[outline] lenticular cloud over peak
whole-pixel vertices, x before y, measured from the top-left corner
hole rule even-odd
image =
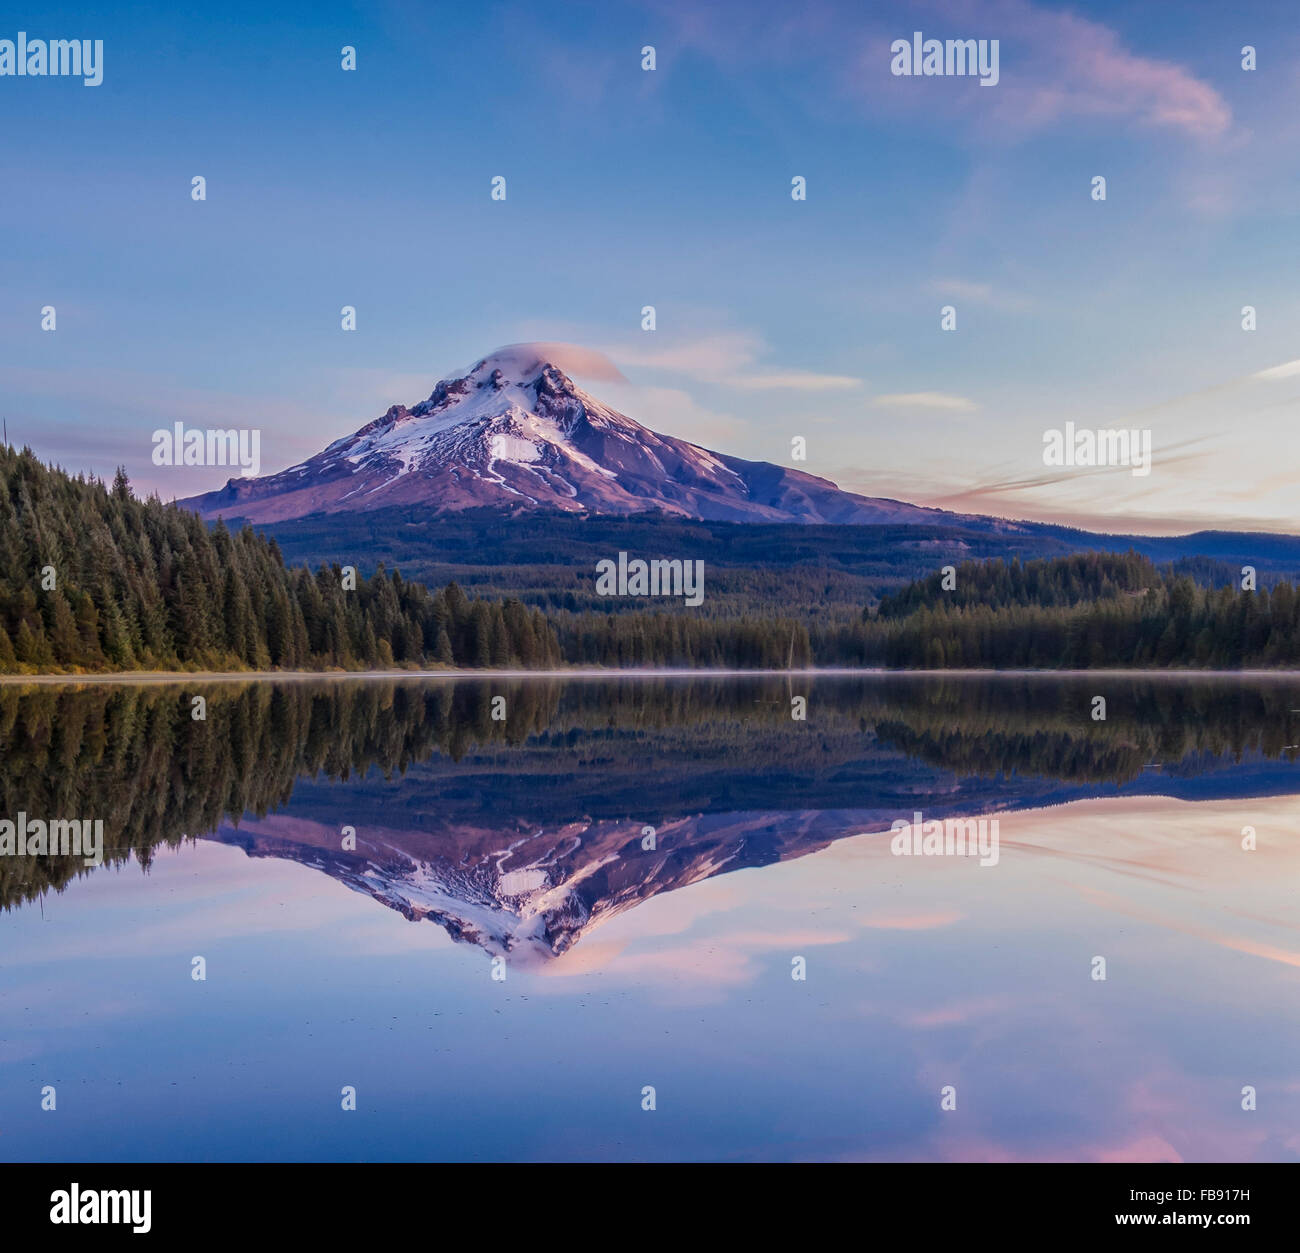
[[[506,377],[522,382],[530,381],[546,365],[552,365],[567,374],[576,375],[599,382],[624,383],[628,381],[616,364],[605,354],[597,350],[566,342],[523,342],[502,346],[477,362],[463,374],[476,374],[485,366],[488,372],[499,367]]]

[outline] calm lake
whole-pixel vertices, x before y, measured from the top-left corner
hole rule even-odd
[[[103,822],[103,865],[38,854],[0,856],[0,1160],[1300,1160],[1300,679],[1247,676],[871,676],[501,678],[0,687],[0,820]]]

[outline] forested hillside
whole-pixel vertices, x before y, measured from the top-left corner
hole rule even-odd
[[[1202,584],[1183,572],[1191,566],[1159,567],[1140,554],[1086,553],[1045,560],[963,562],[946,588],[941,572],[929,575],[852,614],[816,613],[816,578],[806,574],[781,596],[778,570],[766,584],[751,579],[749,613],[710,613],[711,575],[702,611],[630,596],[618,610],[528,607],[519,598],[472,599],[454,582],[435,592],[382,567],[347,578],[342,564],[287,567],[274,538],[214,525],[177,506],[135,499],[123,474],[110,486],[44,466],[30,453],[2,449],[0,462],[0,673],[190,670],[433,668],[667,667],[773,669],[810,666],[882,666],[903,668],[1290,667],[1300,665],[1300,599],[1290,581],[1243,592],[1237,584],[1213,585],[1232,571],[1217,561],[1194,568]]]
[[[1150,559],[1133,552],[1122,554],[1094,552],[1054,559],[967,561],[953,568],[951,589],[945,590],[943,573],[939,570],[882,599],[877,613],[883,618],[901,618],[923,607],[945,606],[951,609],[983,606],[995,611],[1015,606],[1058,607],[1100,600],[1109,600],[1162,585],[1161,573]]]
[[[1066,668],[1191,666],[1200,668],[1289,667],[1300,665],[1300,599],[1292,582],[1280,581],[1259,590],[1199,585],[1188,575],[1158,569],[1144,557],[1091,554],[1023,565],[999,561],[965,564],[955,570],[955,586],[944,591],[941,575],[933,575],[883,600],[876,614],[864,613],[863,655],[891,667]]]
[[[340,567],[286,569],[277,545],[246,528],[232,534],[221,523],[210,529],[197,515],[154,499],[137,501],[120,471],[112,487],[43,466],[30,452],[0,451],[0,672],[184,669],[359,668],[438,664],[448,666],[549,666],[561,662],[556,634],[540,613],[517,602],[470,601],[455,583],[436,593],[380,569],[347,587]]]

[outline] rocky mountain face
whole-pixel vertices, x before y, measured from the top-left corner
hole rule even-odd
[[[182,502],[208,517],[274,522],[321,512],[364,511],[415,504],[439,514],[475,507],[618,515],[655,511],[688,519],[746,522],[865,524],[954,522],[957,515],[891,500],[859,496],[805,472],[713,452],[687,441],[657,433],[591,397],[531,345],[517,345],[483,358],[467,375],[441,380],[427,399],[411,407],[396,404],[382,416],[299,465],[268,477],[230,479],[224,488]]]

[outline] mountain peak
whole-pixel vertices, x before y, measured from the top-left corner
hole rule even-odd
[[[572,345],[522,343],[504,346],[477,361],[467,372],[439,380],[427,399],[411,407],[392,405],[383,415],[299,465],[267,478],[230,480],[223,489],[186,501],[205,515],[267,523],[316,513],[417,505],[437,513],[486,506],[508,510],[547,509],[596,514],[630,514],[656,511],[690,519],[753,522],[850,523],[933,522],[952,517],[937,510],[859,496],[799,470],[717,454],[685,440],[656,433],[576,387],[562,365],[612,381],[623,377],[606,357]]]
[[[493,386],[499,388],[508,384],[523,387],[531,386],[547,375],[571,389],[573,384],[558,366],[549,359],[550,351],[555,345],[532,343],[521,343],[502,347],[480,360],[463,376],[478,386]]]
[[[546,357],[544,350],[554,346],[535,344],[517,344],[504,347],[481,359],[465,372],[445,377],[438,382],[427,400],[408,411],[419,418],[475,398],[504,396],[504,400],[525,409],[533,409],[540,398],[580,397],[584,396],[566,374]],[[484,403],[492,405],[492,400],[478,402],[460,412],[461,419],[482,413]]]

